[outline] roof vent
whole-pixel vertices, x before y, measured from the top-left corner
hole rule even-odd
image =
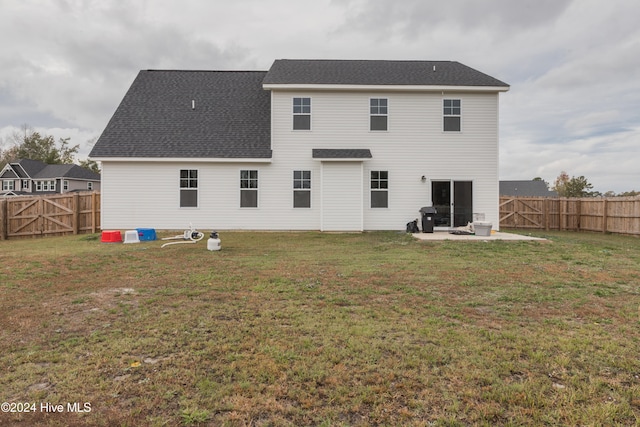
[[[191,106],[192,110],[195,110],[195,100],[192,100]]]
[[[436,65],[433,65],[433,72],[437,71],[436,70]]]

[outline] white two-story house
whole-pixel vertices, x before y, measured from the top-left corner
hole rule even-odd
[[[419,208],[433,205],[437,210],[435,226],[443,229],[468,224],[478,213],[498,227],[498,93],[508,91],[509,85],[457,62],[433,61],[277,60],[268,72],[220,71],[141,71],[89,155],[102,163],[102,227],[118,229],[149,227],[161,229],[182,229],[191,224],[200,229],[300,230],[346,231],[379,230],[403,230],[407,222],[419,217]]]

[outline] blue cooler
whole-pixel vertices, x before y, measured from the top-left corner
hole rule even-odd
[[[142,241],[151,241],[156,240],[156,233],[155,229],[151,228],[137,228],[136,231],[138,232],[139,240]]]

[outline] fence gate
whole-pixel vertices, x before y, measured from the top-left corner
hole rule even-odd
[[[545,212],[544,199],[539,200],[512,198],[503,199],[500,204],[500,226],[510,228],[525,228],[544,229]]]
[[[23,198],[15,200],[7,200],[7,236],[12,237],[30,235],[39,235],[59,233],[67,233],[74,232],[74,197],[63,196],[61,197],[53,197]]]

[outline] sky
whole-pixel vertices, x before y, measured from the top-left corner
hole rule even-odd
[[[453,60],[462,63],[510,84],[510,90],[500,95],[500,180],[529,180],[539,176],[552,185],[562,170],[573,176],[584,176],[599,192],[640,190],[640,24],[640,1],[629,0],[325,0],[0,0],[0,146],[10,147],[11,136],[25,124],[42,133],[80,144],[79,160],[86,157],[137,74],[141,69],[268,70],[275,59]]]

